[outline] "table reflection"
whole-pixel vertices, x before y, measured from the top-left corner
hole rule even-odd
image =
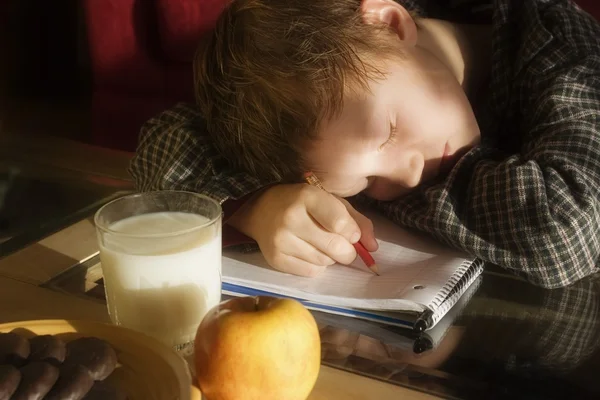
[[[550,290],[541,289],[491,267],[485,274],[477,292],[460,313],[446,316],[453,319],[447,322],[448,327],[434,348],[419,354],[413,346],[416,338],[408,331],[363,321],[349,324],[346,318],[315,313],[321,332],[324,363],[330,365],[447,397],[468,398],[600,398],[600,384],[595,376],[600,366],[600,277],[593,276],[567,288]]]

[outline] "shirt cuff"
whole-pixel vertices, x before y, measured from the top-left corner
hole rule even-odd
[[[256,194],[256,192],[252,192],[238,199],[228,199],[222,204],[223,216],[223,224],[226,224],[229,219],[233,215],[250,199]]]
[[[243,244],[254,244],[255,242],[253,239],[240,232],[233,227],[227,224],[227,221],[250,199],[257,193],[253,192],[246,195],[238,199],[227,199],[222,205],[223,215],[222,238],[222,245],[224,248]]]
[[[229,225],[224,224],[222,230],[222,247],[229,247],[238,245],[243,244],[252,244],[256,242],[249,237],[240,232],[236,229]]]

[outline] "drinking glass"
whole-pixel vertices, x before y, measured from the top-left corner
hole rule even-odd
[[[208,311],[221,301],[221,229],[222,211],[219,203],[208,197],[196,193],[179,191],[158,191],[128,195],[109,202],[97,211],[95,219],[108,311],[112,322],[147,334],[179,350],[193,342],[197,328]]]

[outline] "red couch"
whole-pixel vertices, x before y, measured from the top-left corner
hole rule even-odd
[[[94,144],[126,150],[134,150],[140,126],[153,115],[181,100],[193,100],[193,86],[191,70],[191,62],[198,36],[211,27],[226,3],[222,0],[83,0],[85,14],[93,83],[92,106],[92,140]]]
[[[214,22],[228,0],[83,0],[92,68],[93,84],[92,111],[92,140],[94,144],[131,151],[135,148],[140,127],[147,119],[178,101],[193,100],[191,62],[198,37],[213,26]],[[600,19],[600,0],[576,0],[581,6]]]

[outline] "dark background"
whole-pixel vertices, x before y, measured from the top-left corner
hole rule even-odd
[[[0,0],[0,135],[4,132],[27,132],[57,136],[87,141],[89,133],[89,110],[91,79],[82,14],[79,0]]]

